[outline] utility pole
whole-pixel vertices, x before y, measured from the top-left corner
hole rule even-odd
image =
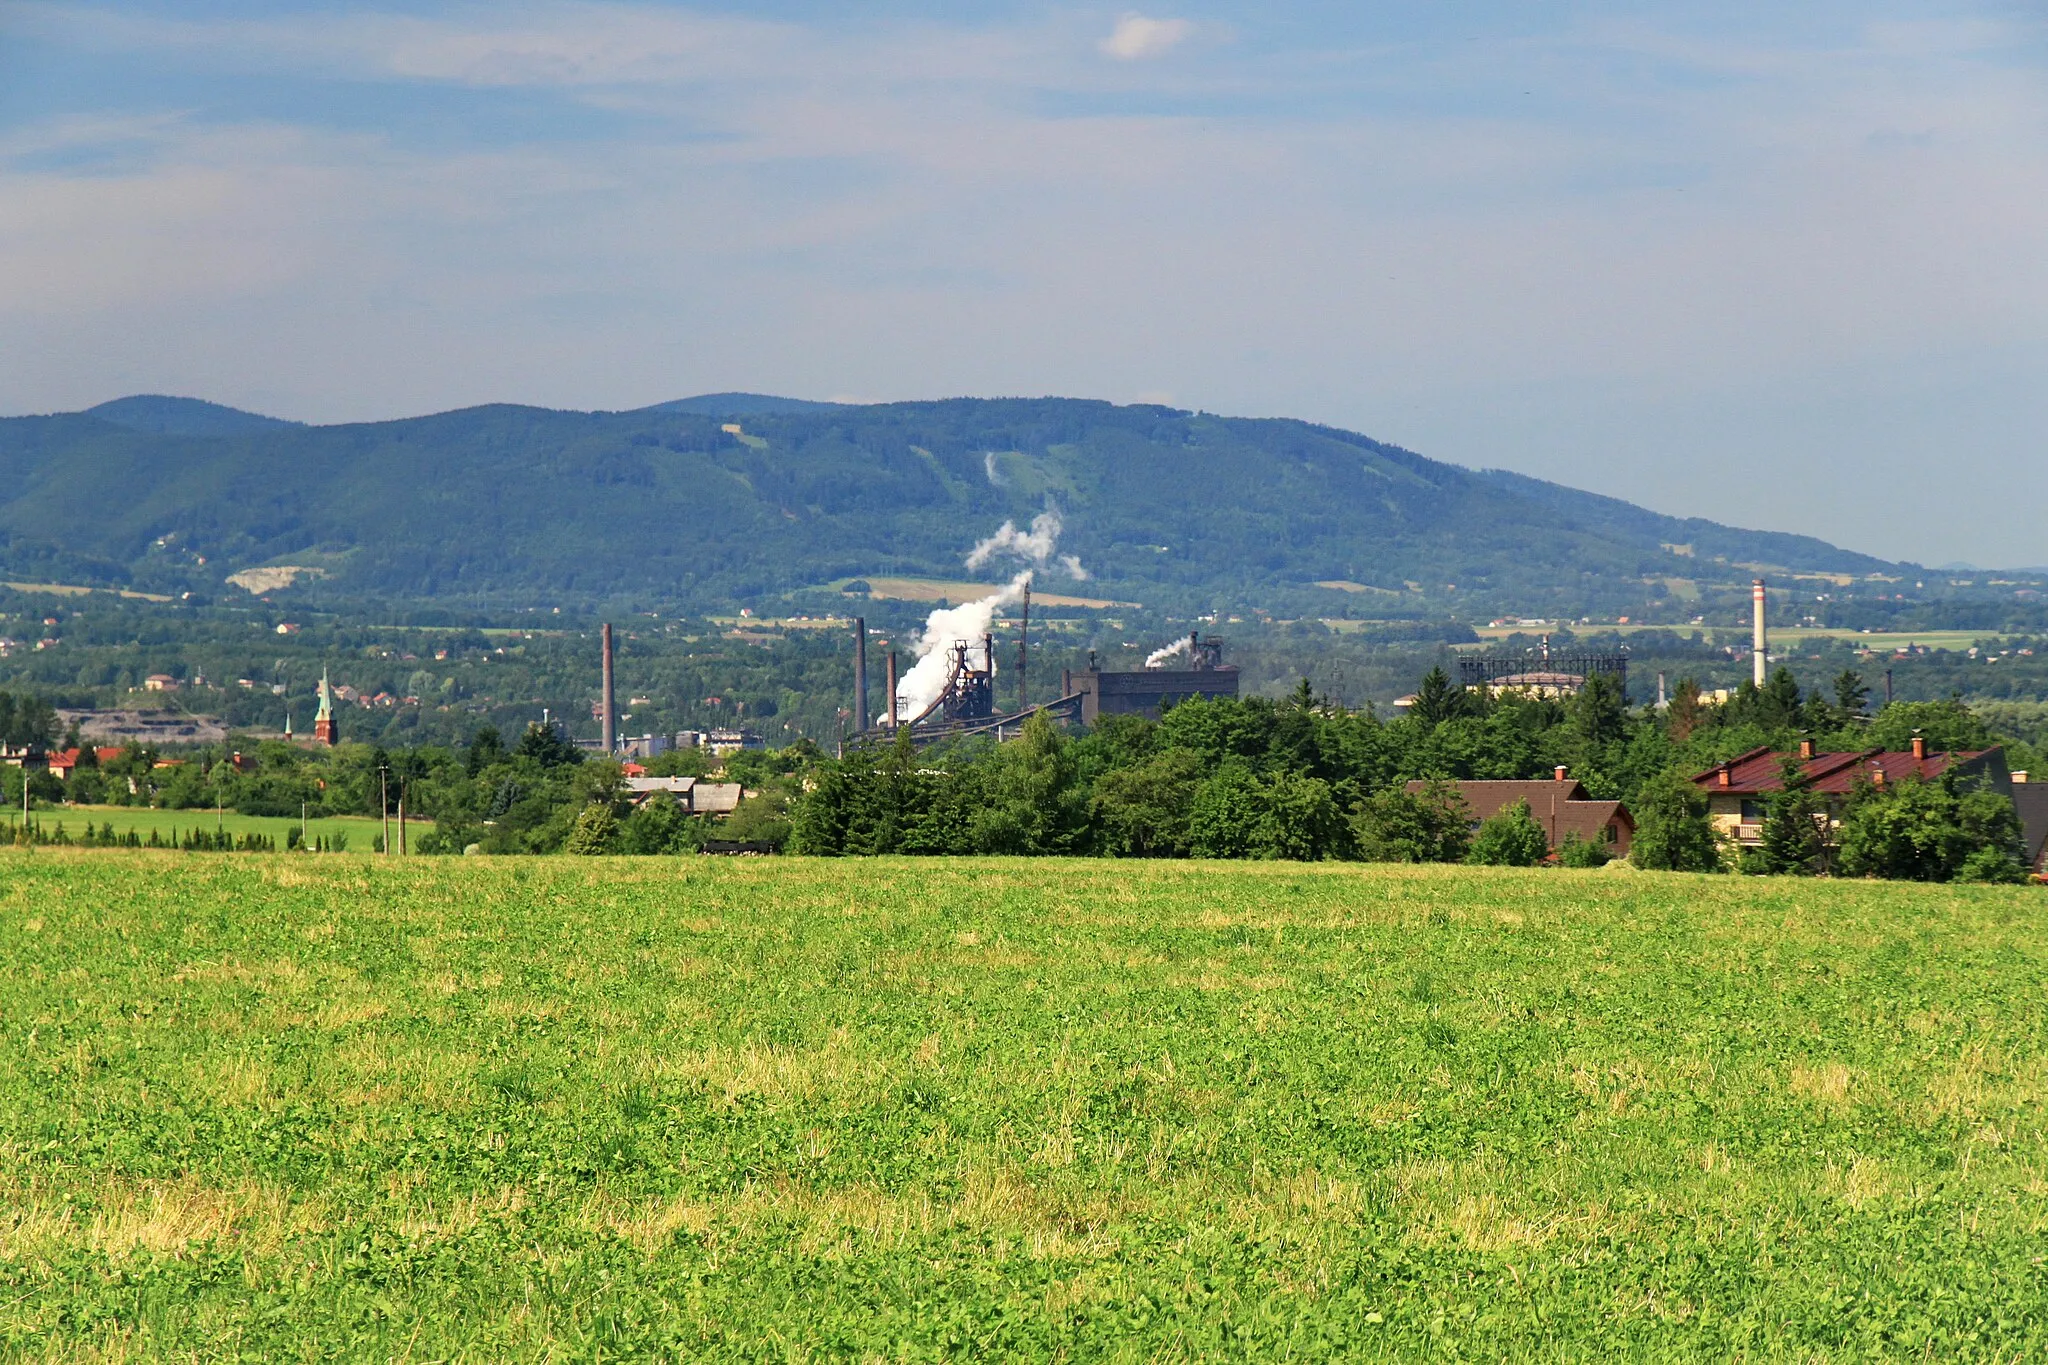
[[[399,856],[405,856],[407,852],[406,828],[405,793],[405,783],[401,778],[397,807],[399,839]]]
[[[389,856],[391,852],[389,795],[388,788],[388,766],[380,766],[380,811],[382,815],[382,833],[383,841],[381,851],[382,856]]]

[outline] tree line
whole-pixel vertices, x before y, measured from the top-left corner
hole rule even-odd
[[[919,751],[904,736],[813,765],[791,814],[793,851],[820,855],[1033,854],[1535,864],[1550,857],[1546,835],[1524,806],[1475,823],[1452,785],[1458,779],[1534,780],[1562,767],[1594,797],[1627,801],[1638,825],[1631,860],[1649,868],[2010,880],[2024,875],[2017,817],[2004,797],[1960,788],[1953,779],[1858,789],[1837,816],[1797,782],[1772,803],[1764,851],[1740,855],[1717,834],[1692,774],[1761,745],[1791,752],[1806,737],[1824,751],[1907,747],[1916,734],[1938,749],[1982,748],[1995,741],[1983,722],[1958,701],[1897,703],[1871,716],[1864,680],[1845,671],[1829,693],[1804,694],[1786,669],[1716,705],[1682,681],[1668,709],[1630,708],[1616,679],[1596,676],[1568,699],[1463,690],[1437,668],[1425,678],[1406,714],[1390,720],[1330,703],[1303,684],[1285,699],[1194,699],[1170,708],[1160,719],[1114,715],[1076,739],[1037,717],[1010,743],[978,741]],[[1558,861],[1586,867],[1606,860],[1605,849],[1567,843]]]
[[[828,757],[808,743],[715,759],[697,750],[666,753],[646,765],[651,773],[737,780],[749,793],[734,816],[719,821],[689,813],[667,796],[630,793],[618,762],[585,754],[553,727],[530,725],[512,741],[485,725],[463,746],[391,750],[354,743],[327,750],[272,742],[202,751],[168,764],[140,747],[76,772],[66,785],[29,773],[34,797],[282,816],[409,813],[432,823],[410,842],[419,853],[680,853],[720,840],[818,855],[1011,854],[1537,864],[1552,855],[1542,829],[1524,807],[1476,823],[1453,787],[1458,779],[1542,779],[1561,766],[1594,797],[1625,800],[1638,822],[1630,860],[1648,868],[2001,880],[2024,876],[2019,829],[2010,801],[1948,780],[1862,788],[1834,807],[1793,779],[1768,801],[1762,846],[1739,853],[1718,837],[1691,774],[1762,745],[1790,755],[1804,737],[1823,751],[1907,748],[1916,735],[1936,750],[1985,748],[1995,740],[1984,720],[1959,701],[1895,703],[1872,713],[1864,680],[1845,671],[1826,692],[1803,693],[1787,670],[1716,705],[1683,680],[1665,710],[1629,706],[1616,679],[1596,676],[1569,698],[1467,691],[1432,669],[1406,713],[1390,719],[1335,703],[1303,683],[1284,699],[1187,700],[1156,719],[1116,715],[1075,736],[1038,717],[1006,744],[980,738],[919,751],[906,736]],[[1597,866],[1612,850],[1570,841],[1555,854],[1566,865]],[[24,772],[7,768],[17,803]],[[2014,742],[2019,763],[2037,757]]]

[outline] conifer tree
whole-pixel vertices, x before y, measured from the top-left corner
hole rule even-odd
[[[1441,723],[1466,713],[1468,709],[1466,695],[1463,690],[1454,686],[1441,666],[1435,666],[1425,675],[1409,709],[1409,715],[1428,728],[1433,728]]]

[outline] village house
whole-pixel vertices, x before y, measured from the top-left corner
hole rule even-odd
[[[1473,828],[1519,802],[1526,802],[1532,818],[1544,829],[1552,858],[1575,836],[1579,842],[1599,846],[1617,859],[1628,856],[1636,824],[1622,801],[1593,799],[1564,767],[1557,768],[1553,780],[1516,781],[1500,780],[1460,780],[1444,783],[1465,802]],[[1432,784],[1413,780],[1405,788],[1411,794],[1421,794]]]
[[[2032,784],[2027,771],[2015,771],[2010,774],[2011,794],[2021,822],[2028,866],[2036,875],[2048,876],[2048,783]]]
[[[1760,845],[1770,796],[1784,789],[1787,766],[1801,775],[1805,787],[1824,798],[1837,821],[1850,795],[1864,782],[1880,788],[1911,780],[1931,781],[1948,774],[2010,796],[2014,790],[2002,747],[1971,751],[1930,751],[1924,739],[1915,736],[1908,751],[1871,750],[1818,754],[1812,741],[1802,741],[1796,759],[1766,747],[1755,748],[1694,776],[1692,780],[1708,797],[1710,819],[1718,833],[1744,847]]]
[[[629,798],[636,804],[643,803],[656,792],[668,793],[685,813],[696,815],[730,815],[738,806],[744,794],[742,784],[707,782],[694,777],[677,776],[671,777],[628,775],[624,782]]]
[[[59,779],[68,779],[79,764],[83,753],[82,748],[75,747],[50,754],[47,761],[48,770]],[[99,765],[104,766],[118,759],[124,751],[120,746],[96,746],[93,752]]]

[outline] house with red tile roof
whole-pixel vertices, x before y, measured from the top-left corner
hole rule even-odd
[[[47,760],[49,771],[60,779],[68,778],[79,763],[82,753],[80,748],[74,747],[59,752],[51,753]],[[95,748],[94,755],[100,765],[105,765],[120,757],[123,751],[119,746],[100,746]]]
[[[1544,828],[1553,857],[1574,835],[1583,843],[1599,845],[1616,858],[1627,857],[1636,825],[1624,802],[1594,799],[1561,767],[1552,780],[1517,781],[1499,780],[1457,780],[1442,784],[1456,791],[1466,805],[1474,827],[1520,801],[1526,802],[1532,817]],[[1424,781],[1410,781],[1405,790],[1418,795],[1431,785]]]
[[[2002,746],[1973,751],[1933,751],[1917,736],[1908,751],[1871,750],[1817,754],[1811,741],[1803,741],[1797,757],[1781,754],[1766,746],[1753,749],[1694,776],[1691,780],[1709,797],[1709,817],[1718,831],[1744,846],[1760,844],[1769,798],[1784,789],[1786,766],[1802,775],[1808,788],[1825,798],[1838,818],[1850,794],[1865,782],[1880,788],[1912,780],[1931,781],[1950,773],[1963,781],[1980,783],[2010,798],[2013,788]]]

